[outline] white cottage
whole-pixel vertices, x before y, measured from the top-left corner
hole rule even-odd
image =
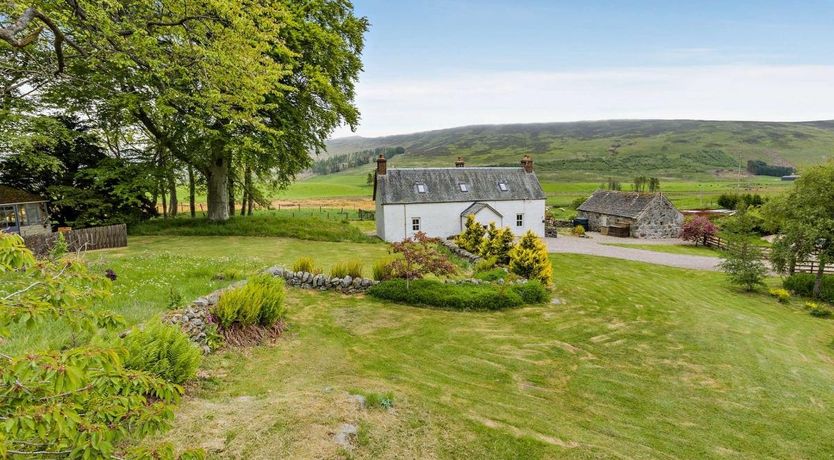
[[[533,161],[528,155],[523,158],[520,167],[464,167],[463,160],[459,158],[454,168],[387,168],[385,157],[380,156],[377,162],[374,190],[377,235],[385,241],[400,241],[421,231],[432,237],[444,238],[461,233],[468,215],[472,214],[483,226],[493,222],[500,227],[510,228],[514,234],[519,235],[529,230],[540,236],[544,236],[545,195],[533,170]]]

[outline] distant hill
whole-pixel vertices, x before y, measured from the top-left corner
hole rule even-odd
[[[761,160],[771,165],[802,167],[820,163],[834,157],[834,121],[796,122],[699,121],[694,120],[614,120],[608,121],[468,126],[441,130],[373,138],[354,137],[335,139],[328,142],[328,154],[333,155],[380,147],[403,146],[407,152],[391,160],[391,166],[451,166],[457,156],[463,156],[468,165],[515,165],[526,152],[533,155],[538,174],[551,178],[585,180],[611,176],[630,177],[636,174],[666,177],[704,177],[735,173],[741,160],[743,170],[748,160]]]

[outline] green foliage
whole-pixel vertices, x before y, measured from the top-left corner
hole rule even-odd
[[[212,308],[212,314],[224,329],[235,327],[258,325],[265,327],[270,327],[285,315],[284,297],[285,295],[284,280],[268,274],[260,274],[250,278],[245,286],[222,292],[217,304]]]
[[[373,279],[377,281],[381,281],[388,280],[394,278],[394,268],[392,265],[393,259],[389,258],[383,258],[375,261],[372,267],[372,273]]]
[[[582,237],[583,235],[584,237],[586,232],[584,226],[580,225],[576,225],[571,229],[571,233],[572,235]]]
[[[519,285],[513,285],[512,288],[522,299],[525,304],[539,304],[544,303],[550,300],[550,292],[546,286],[537,280],[532,280]]]
[[[813,274],[794,274],[783,279],[783,288],[797,295],[804,297],[813,297],[814,288],[817,277]],[[834,303],[834,276],[828,276],[822,277],[820,292],[818,298],[828,302]]]
[[[747,171],[755,175],[764,175],[778,177],[794,174],[795,168],[788,166],[781,166],[769,165],[765,162],[761,160],[748,160],[747,165]]]
[[[203,218],[189,219],[191,218],[157,219],[129,226],[128,231],[130,235],[179,236],[241,236],[284,237],[320,241],[346,241],[362,243],[372,243],[380,240],[365,235],[361,230],[344,222],[308,216],[293,216],[276,213],[267,213],[250,216],[235,216],[224,222],[213,222]]]
[[[576,198],[570,203],[570,208],[575,210],[587,201],[587,198],[583,197],[578,197],[580,198]]]
[[[63,233],[59,232],[52,247],[50,248],[49,253],[49,258],[53,260],[59,259],[68,253],[69,249],[68,243],[67,243]]]
[[[176,309],[182,304],[183,300],[183,296],[181,292],[177,289],[173,287],[169,287],[168,300],[168,309]]]
[[[127,356],[124,364],[126,368],[149,373],[155,375],[175,384],[182,384],[194,377],[201,361],[202,355],[199,349],[190,342],[189,338],[179,327],[153,321],[143,329],[135,328],[124,338],[124,344],[127,351]]]
[[[768,291],[770,295],[774,297],[781,303],[789,303],[791,295],[789,291],[785,289],[773,288]]]
[[[315,261],[310,257],[301,257],[294,262],[291,269],[295,272],[305,272],[312,273],[316,269],[315,265]]]
[[[494,257],[489,257],[480,259],[479,261],[474,264],[473,268],[475,272],[482,272],[492,270],[496,266],[497,262],[497,257],[493,256]]]
[[[412,305],[421,305],[458,310],[498,310],[522,305],[523,301],[516,291],[507,286],[500,287],[492,284],[447,284],[436,280],[420,279],[412,281],[408,287],[405,280],[396,279],[382,282],[370,288],[369,294],[379,298]]]
[[[31,252],[26,247],[23,238],[16,234],[11,234],[0,232],[0,273],[12,270],[20,270],[28,268],[35,264],[35,258]]]
[[[721,253],[722,260],[720,267],[728,276],[731,283],[744,287],[748,292],[759,286],[764,286],[764,279],[767,273],[767,269],[762,260],[762,254],[760,248],[752,244],[757,235],[753,231],[757,224],[757,217],[751,214],[746,206],[740,208],[732,219],[726,219],[722,224],[725,231],[729,249]]]
[[[475,219],[475,216],[470,214],[466,219],[465,228],[464,232],[457,236],[455,241],[457,245],[466,250],[473,253],[477,253],[479,249],[486,232],[482,225]]]
[[[822,318],[828,318],[832,316],[832,309],[828,307],[820,305],[814,302],[806,302],[806,308],[811,316]]]
[[[342,154],[333,155],[325,159],[316,161],[312,164],[311,169],[315,174],[324,175],[336,173],[348,169],[359,167],[373,162],[379,155],[383,155],[385,159],[390,159],[405,152],[404,148],[400,147],[377,147],[377,148]],[[371,173],[368,177],[367,185],[373,184],[373,176]]]
[[[375,392],[353,391],[353,393],[362,395],[365,399],[365,406],[370,409],[382,409],[389,410],[394,407],[394,397],[392,392],[379,393]]]
[[[800,178],[795,182],[792,190],[786,194],[772,200],[763,207],[763,214],[767,221],[767,227],[773,230],[779,229],[780,236],[775,243],[771,257],[774,267],[782,273],[790,272],[795,262],[816,258],[819,267],[823,268],[834,259],[834,160],[828,163],[805,170]],[[820,296],[823,279],[822,270],[818,271],[812,295],[816,297]]]
[[[221,271],[214,274],[212,278],[214,280],[236,280],[244,278],[245,274],[243,270],[237,268],[231,267],[224,267]]]
[[[737,209],[740,207],[761,207],[766,201],[760,194],[747,194],[725,193],[720,195],[717,201],[718,206],[727,209]]]
[[[165,429],[173,417],[170,407],[182,394],[183,388],[146,372],[126,369],[117,350],[106,345],[92,344],[56,351],[29,353],[22,356],[0,355],[0,418],[3,422],[0,449],[1,456],[26,457],[49,455],[73,458],[111,458],[121,440],[138,438]],[[44,323],[48,319],[61,320],[72,329],[96,332],[99,327],[111,327],[124,324],[110,312],[89,309],[91,302],[102,297],[108,284],[105,279],[90,274],[82,261],[66,257],[58,261],[42,261],[36,266],[27,266],[34,258],[21,249],[12,237],[0,234],[0,271],[16,270],[15,276],[4,278],[0,300],[0,331],[7,333],[11,324],[31,326]]]
[[[350,260],[350,261],[334,263],[331,267],[330,272],[330,277],[344,278],[349,275],[352,278],[358,278],[362,277],[363,265],[361,261],[355,260]]]
[[[332,265],[330,269],[330,276],[337,278],[345,278],[348,274],[348,268],[346,262],[337,262]]]
[[[507,279],[512,275],[503,268],[497,267],[499,268],[495,268],[481,271],[477,271],[473,276],[474,278],[479,280],[491,282],[496,281],[500,279]]]
[[[529,280],[537,280],[541,282],[545,285],[550,285],[552,277],[552,266],[549,257],[546,244],[531,231],[527,231],[522,237],[516,245],[510,252],[510,271]]]
[[[513,246],[514,240],[514,236],[509,228],[497,228],[491,223],[486,235],[483,239],[479,249],[479,254],[483,257],[490,258],[494,257],[497,264],[506,265],[509,261],[509,253]]]

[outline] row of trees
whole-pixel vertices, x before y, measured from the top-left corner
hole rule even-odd
[[[761,160],[748,160],[747,165],[747,171],[755,175],[762,175],[780,177],[793,174],[795,172],[795,168],[788,166],[783,166],[769,165],[765,162]]]
[[[377,147],[379,148],[365,150],[332,156],[326,159],[315,161],[311,168],[314,173],[320,175],[326,175],[368,164],[381,155],[386,159],[390,159],[405,152],[404,147]]]
[[[660,182],[659,178],[642,176],[636,176],[631,183],[632,191],[642,193],[648,192],[655,193],[660,191]],[[607,182],[600,185],[600,189],[615,191],[622,191],[622,183],[613,178],[609,178]]]
[[[311,164],[309,152],[320,152],[333,129],[344,123],[354,128],[360,119],[354,100],[368,20],[355,16],[350,1],[332,0],[309,2],[250,0],[209,0],[195,3],[172,0],[138,0],[126,5],[121,2],[92,2],[73,0],[57,2],[33,1],[5,3],[0,12],[0,118],[0,152],[21,156],[20,163],[53,170],[68,167],[40,153],[67,139],[68,131],[51,115],[76,116],[97,135],[108,155],[152,173],[152,180],[167,186],[151,188],[168,196],[167,208],[177,210],[176,182],[185,177],[192,188],[202,181],[206,185],[209,219],[225,221],[233,210],[235,196],[242,196],[248,208],[257,197],[255,182],[282,187]]]

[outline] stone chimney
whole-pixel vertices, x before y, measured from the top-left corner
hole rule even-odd
[[[377,165],[376,174],[379,175],[386,175],[387,171],[387,161],[382,153],[381,153],[376,161]]]
[[[533,162],[532,158],[528,155],[524,155],[524,156],[521,161],[521,165],[525,171],[525,172],[530,173],[534,172],[533,171]]]
[[[464,167],[464,158],[459,156],[455,162],[455,167],[460,168]]]

